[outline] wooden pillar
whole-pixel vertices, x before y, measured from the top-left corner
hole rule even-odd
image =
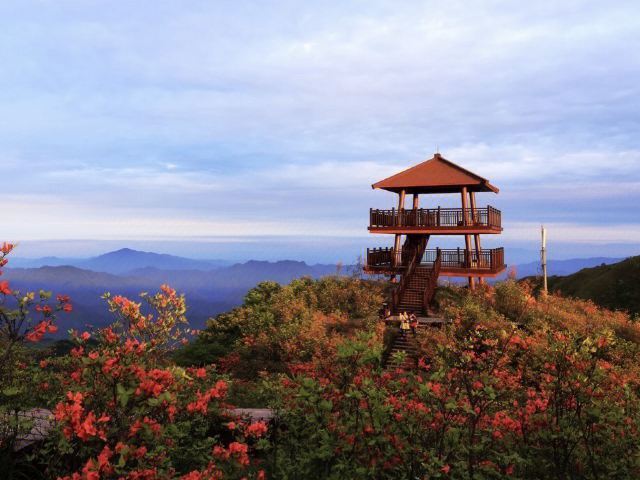
[[[393,264],[395,266],[401,264],[400,252],[401,244],[401,234],[396,234],[395,237],[393,255],[394,253]]]
[[[470,202],[470,207],[472,211],[472,219],[475,223],[477,221],[476,208],[476,203],[475,192],[469,192]],[[477,260],[480,267],[481,255],[481,242],[479,234],[474,234],[474,241]],[[484,277],[478,277],[479,284],[484,284]]]
[[[467,226],[467,208],[468,210],[467,201],[467,189],[466,187],[462,187],[461,193],[462,205],[462,209],[463,209],[462,213],[463,225]]]
[[[471,218],[474,223],[476,220],[476,209],[475,192],[469,192],[469,196],[471,212]]]
[[[420,214],[418,210],[419,208],[419,194],[417,193],[413,193],[413,204],[412,206],[413,210],[411,214],[411,225],[416,227],[420,225],[421,225],[423,220],[420,218]]]
[[[398,209],[399,210],[404,209],[404,208],[406,193],[405,189],[403,189],[399,192]]]
[[[468,213],[467,196],[468,192],[466,187],[462,187],[461,194],[462,205],[463,213],[463,223],[466,227],[470,223],[468,217]],[[467,268],[471,268],[471,235],[465,233],[465,263]],[[468,280],[469,284],[469,288],[473,290],[475,287],[475,278],[469,275]]]
[[[406,192],[403,188],[399,193],[398,206],[398,225],[403,225],[402,219],[403,217],[403,212],[405,201]],[[401,264],[400,252],[401,242],[401,234],[396,234],[394,244],[394,265]]]

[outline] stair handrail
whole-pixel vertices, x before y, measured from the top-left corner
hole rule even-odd
[[[428,313],[428,308],[431,301],[435,292],[435,288],[436,288],[441,266],[441,252],[440,248],[436,248],[436,257],[434,261],[433,266],[430,273],[427,285],[424,291],[423,302],[423,311]]]
[[[405,271],[402,276],[399,284],[392,294],[392,302],[394,310],[397,310],[400,302],[400,299],[406,288],[410,278],[413,274],[417,265],[422,257],[426,248],[427,243],[425,239],[422,239],[419,245],[414,249],[414,253]]]

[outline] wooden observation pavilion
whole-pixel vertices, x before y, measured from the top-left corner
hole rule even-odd
[[[501,234],[501,212],[490,206],[478,208],[476,201],[476,192],[498,193],[498,189],[487,180],[453,163],[436,153],[433,158],[373,184],[372,188],[390,191],[398,194],[398,207],[385,210],[371,209],[369,231],[375,234],[388,234],[396,236],[393,248],[368,248],[365,272],[389,275],[394,283],[400,276],[392,295],[391,310],[395,313],[406,311],[427,314],[439,276],[467,277],[470,288],[474,289],[477,278],[481,284],[486,277],[495,277],[506,269],[503,248],[482,249],[480,234]],[[459,194],[461,198],[461,208],[442,208],[438,205],[420,209],[420,195],[424,196],[431,194]],[[433,248],[426,249],[431,235],[458,235],[464,237],[464,248],[448,249]],[[404,207],[407,194],[412,195],[412,205],[408,208]]]

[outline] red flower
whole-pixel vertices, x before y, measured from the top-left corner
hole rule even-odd
[[[95,421],[95,416],[93,412],[89,412],[85,420],[76,427],[76,434],[81,440],[85,440],[92,436],[96,436],[98,433],[94,423]]]
[[[85,480],[99,480],[100,476],[96,463],[91,459],[87,461],[87,462],[82,470],[83,475],[81,476]]]
[[[0,293],[7,295],[10,295],[12,292],[9,286],[9,282],[7,281],[3,281],[1,282],[0,283]]]
[[[141,446],[134,451],[133,455],[134,457],[139,459],[144,457],[145,456],[147,452],[147,448],[145,446]]]
[[[258,438],[264,435],[268,430],[267,426],[264,422],[261,421],[250,424],[246,429],[246,435],[251,436]]]
[[[213,399],[220,399],[226,396],[228,386],[226,382],[222,380],[216,382],[215,386],[203,394],[200,391],[196,392],[196,400],[187,405],[187,411],[191,413],[199,412],[206,416],[209,402]]]
[[[249,465],[248,450],[248,446],[245,444],[237,442],[232,442],[229,446],[228,451],[231,456],[235,457],[238,462],[242,465]]]
[[[34,327],[32,331],[26,334],[25,337],[28,341],[36,342],[39,341],[47,330],[47,328],[51,323],[47,321],[42,321]]]
[[[113,454],[112,450],[107,446],[105,445],[103,449],[99,455],[98,456],[98,467],[100,470],[108,468],[110,467],[109,460]]]
[[[176,413],[177,411],[177,409],[175,405],[169,405],[167,408],[167,413],[170,421],[173,421]]]

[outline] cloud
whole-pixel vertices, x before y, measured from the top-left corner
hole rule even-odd
[[[431,156],[436,147],[450,159],[492,180],[501,190],[501,195],[482,198],[504,210],[505,224],[523,234],[522,222],[556,222],[569,239],[601,228],[622,242],[640,219],[629,206],[640,199],[640,140],[637,135],[640,88],[640,20],[633,1],[605,3],[592,1],[517,3],[444,1],[416,2],[324,2],[320,4],[235,2],[224,5],[199,0],[186,5],[168,1],[126,3],[64,0],[60,2],[10,1],[0,5],[0,107],[0,145],[5,194],[24,201],[10,203],[16,209],[6,230],[24,238],[100,235],[143,235],[144,230],[200,234],[216,228],[229,235],[274,232],[347,235],[366,230],[367,208],[393,205],[391,194],[371,191],[369,184]],[[19,218],[35,219],[26,227]]]
[[[550,243],[560,243],[602,245],[613,243],[636,245],[640,243],[640,224],[618,224],[608,225],[564,223],[551,222],[543,224],[547,230],[547,236]],[[502,237],[506,242],[529,241],[540,236],[541,223],[531,222],[514,222],[508,224]],[[601,251],[601,256],[609,255],[608,251]],[[625,232],[624,236],[619,232]]]

